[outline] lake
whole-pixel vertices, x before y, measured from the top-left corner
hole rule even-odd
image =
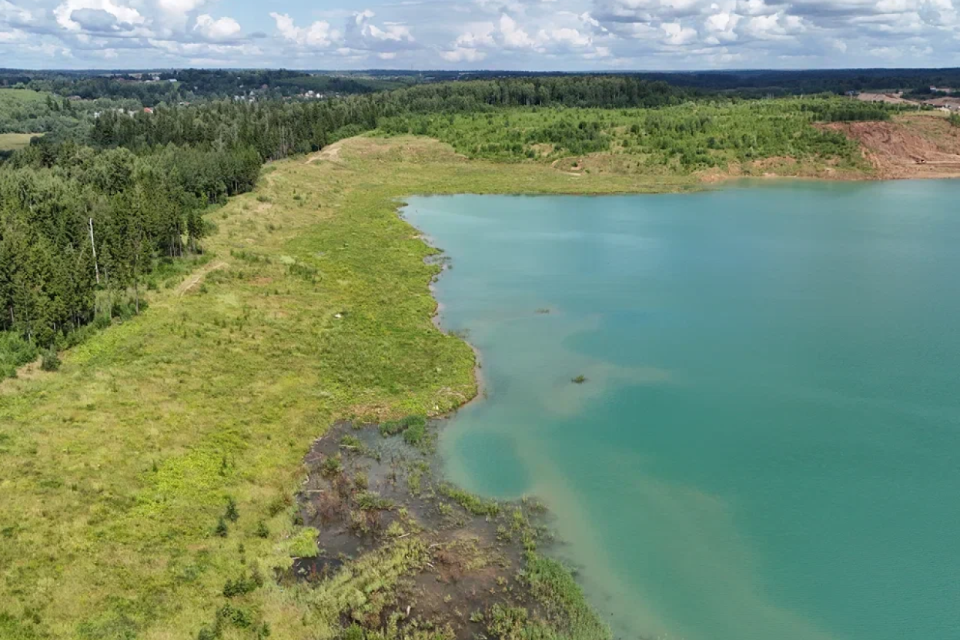
[[[449,478],[477,493],[504,499],[536,494],[550,508],[560,543],[551,550],[575,568],[589,598],[619,637],[700,640],[935,640],[960,638],[960,214],[960,182],[940,181],[850,184],[801,182],[738,186],[704,193],[605,197],[444,196],[410,198],[403,215],[446,252],[453,265],[436,284],[443,328],[465,332],[481,354],[486,397],[460,411],[443,433],[440,448]]]

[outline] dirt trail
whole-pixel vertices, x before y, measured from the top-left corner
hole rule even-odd
[[[221,269],[228,265],[222,261],[218,261],[204,266],[181,284],[176,290],[178,297],[182,297],[193,288],[202,282],[206,275],[216,270]]]
[[[886,122],[867,122],[835,123],[823,126],[827,130],[839,131],[862,144],[865,157],[875,166],[879,179],[960,177],[960,128],[951,126],[944,117],[931,114],[917,114]]]
[[[309,157],[305,162],[305,164],[310,164],[317,161],[328,161],[336,164],[340,164],[344,161],[340,157],[340,153],[342,146],[342,141],[324,147],[321,151]]]

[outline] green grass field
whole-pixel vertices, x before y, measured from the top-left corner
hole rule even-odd
[[[462,158],[446,145],[420,138],[353,138],[308,164],[302,157],[267,166],[258,189],[207,215],[218,231],[207,241],[208,262],[185,280],[172,277],[150,294],[150,309],[135,319],[102,332],[64,356],[61,371],[51,374],[31,368],[0,384],[0,634],[1,638],[164,639],[193,638],[227,606],[239,619],[268,622],[273,638],[333,638],[342,607],[372,597],[404,571],[404,549],[361,559],[324,592],[279,586],[270,579],[252,593],[228,599],[223,593],[226,582],[256,567],[265,577],[290,563],[291,549],[304,541],[293,521],[293,497],[303,476],[302,459],[312,443],[336,418],[380,419],[447,412],[475,395],[474,354],[465,342],[437,331],[430,320],[436,306],[427,285],[439,268],[423,261],[432,252],[396,213],[400,197],[424,193],[598,193],[667,191],[697,188],[688,177],[643,177],[608,174],[573,176],[538,162],[507,166]],[[239,516],[224,538],[214,533],[228,499],[235,499]],[[236,623],[221,633],[223,638],[254,638],[263,628]]]
[[[41,135],[41,134],[0,133],[0,152],[5,151],[14,151],[26,147],[34,137]]]

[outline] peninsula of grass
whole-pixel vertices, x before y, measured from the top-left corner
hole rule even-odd
[[[61,356],[59,371],[27,370],[0,384],[0,637],[14,640],[54,638],[158,640],[208,638],[338,638],[343,617],[382,597],[378,585],[395,583],[425,556],[416,535],[388,549],[359,555],[319,595],[303,585],[281,585],[271,578],[289,567],[316,533],[303,525],[294,498],[303,477],[303,461],[313,442],[339,419],[369,424],[448,413],[477,394],[474,353],[463,340],[439,331],[431,321],[436,305],[428,286],[441,267],[424,259],[435,253],[396,212],[402,197],[414,194],[494,193],[581,194],[678,191],[698,188],[694,177],[606,173],[572,176],[545,163],[500,164],[466,159],[439,142],[419,137],[377,138],[354,138],[316,158],[283,160],[267,167],[258,188],[207,215],[217,231],[206,241],[206,264],[186,280],[174,275],[149,294],[149,311],[99,333]],[[530,577],[567,592],[568,585],[547,566]],[[472,511],[495,510],[449,488],[451,499]],[[420,418],[406,423],[410,441],[419,439]],[[358,443],[343,437],[344,456]],[[380,622],[359,620],[369,630]]]

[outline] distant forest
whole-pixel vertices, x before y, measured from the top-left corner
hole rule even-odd
[[[50,354],[80,341],[90,331],[142,310],[142,290],[155,285],[155,276],[201,254],[209,225],[201,214],[228,197],[254,188],[263,162],[318,150],[337,140],[380,128],[384,132],[429,134],[450,141],[471,155],[519,161],[547,151],[592,152],[611,148],[610,127],[628,130],[615,141],[624,148],[642,150],[663,167],[686,171],[712,165],[724,158],[751,158],[773,153],[850,155],[842,136],[817,132],[809,122],[886,119],[891,108],[833,97],[784,100],[756,108],[735,106],[758,96],[775,79],[784,93],[804,93],[801,84],[827,92],[853,86],[864,72],[786,73],[599,75],[458,74],[454,81],[447,74],[383,72],[332,77],[285,71],[188,71],[122,74],[110,77],[79,73],[29,73],[0,70],[0,131],[46,134],[0,163],[0,375],[9,374],[45,350]],[[507,140],[514,109],[535,124]],[[899,76],[877,72],[872,78],[877,84]],[[950,82],[952,72],[940,71],[936,82]],[[530,116],[531,110],[551,110],[549,117]],[[659,115],[644,115],[630,110],[663,110]],[[741,94],[729,88],[752,82]],[[923,76],[918,72],[909,80],[918,86]],[[684,105],[701,105],[696,114]]]
[[[206,70],[200,69],[144,71],[74,71],[41,72],[0,69],[0,87],[19,87],[51,92],[65,97],[137,99],[145,106],[154,106],[166,102],[227,98],[252,92],[273,98],[289,97],[312,91],[328,94],[349,95],[387,91],[419,84],[476,80],[577,77],[584,74],[502,71],[425,71],[375,70],[352,72],[297,71],[289,70]],[[940,69],[846,69],[824,70],[732,70],[677,72],[646,72],[588,75],[629,77],[650,82],[663,81],[674,87],[710,92],[732,93],[745,97],[830,93],[841,94],[851,91],[905,91],[919,94],[930,93],[930,87],[960,88],[960,68]],[[155,77],[160,82],[144,82]]]

